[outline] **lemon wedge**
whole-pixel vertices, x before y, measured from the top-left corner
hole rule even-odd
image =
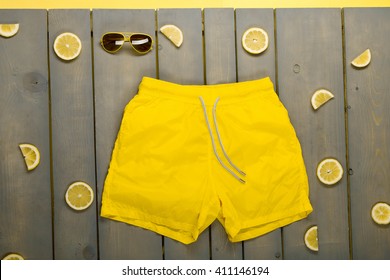
[[[31,144],[20,144],[19,147],[25,160],[25,161],[28,171],[30,171],[34,169],[39,165],[40,161],[40,153],[37,147]]]
[[[168,25],[165,25],[160,28],[160,32],[166,36],[176,47],[180,47],[182,45],[183,41],[183,34],[181,30],[176,26],[171,24],[166,24]]]
[[[327,102],[331,99],[334,98],[334,95],[330,92],[328,90],[322,89],[318,89],[312,96],[311,101],[312,107],[316,110],[321,106]]]
[[[15,253],[11,253],[7,255],[1,260],[24,260],[24,258],[19,254]]]
[[[366,50],[354,59],[352,59],[354,60],[350,63],[354,66],[358,68],[363,68],[367,66],[370,63],[371,59],[371,54],[370,49],[368,49]]]
[[[259,54],[266,50],[268,47],[268,43],[269,41],[267,32],[260,28],[256,27],[252,27],[245,31],[242,37],[242,45],[244,49],[248,52],[252,54]]]
[[[0,35],[7,38],[10,37],[14,36],[18,31],[19,29],[19,24],[0,24]]]

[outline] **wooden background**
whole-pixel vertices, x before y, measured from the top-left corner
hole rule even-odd
[[[11,38],[0,37],[0,258],[10,252],[17,252],[28,259],[390,259],[390,226],[377,226],[370,217],[371,206],[380,200],[390,203],[390,54],[388,35],[390,31],[390,8],[347,8],[341,9],[203,9],[117,10],[0,10],[0,23],[20,23],[19,33]],[[221,225],[217,221],[200,236],[196,243],[185,245],[145,230],[99,217],[101,194],[113,146],[125,106],[134,95],[143,75],[185,84],[213,84],[248,80],[270,76],[281,99],[287,108],[301,143],[310,183],[310,197],[315,211],[308,218],[249,241],[230,244]],[[142,56],[136,54],[127,46],[114,56],[104,52],[99,44],[100,36],[107,31],[137,31],[152,34],[155,40],[153,51]],[[95,188],[96,198],[93,205],[84,212],[75,212],[66,205],[64,194],[70,184],[82,180]],[[74,32],[81,39],[83,47],[79,58],[69,62],[62,61],[55,54],[52,47],[55,37],[64,32]],[[325,157],[336,157],[345,169],[344,178],[335,186],[327,187],[319,182],[315,174],[316,165]],[[270,40],[268,49],[262,55],[250,55],[241,47],[241,37],[245,30],[256,25],[267,31]],[[18,146],[22,142],[34,143],[41,151],[41,164],[34,170],[28,173]],[[184,32],[184,42],[180,49],[176,48],[157,30],[165,24],[175,24]],[[311,107],[309,98],[319,87],[332,91],[335,98],[315,112]],[[319,252],[315,253],[305,247],[302,236],[311,225],[319,225]],[[362,70],[351,67],[351,60],[368,48],[372,51],[372,63]]]

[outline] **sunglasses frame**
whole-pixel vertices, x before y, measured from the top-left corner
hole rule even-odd
[[[145,33],[135,32],[136,33],[128,32],[106,32],[101,36],[100,43],[103,49],[107,52],[113,54],[119,51],[123,46],[126,42],[130,42],[129,43],[133,49],[135,51],[140,54],[145,54],[149,52],[153,49],[153,45],[154,41],[151,35]],[[123,36],[124,37],[124,41],[122,45],[116,50],[115,51],[111,51],[106,49],[103,43],[103,37],[109,34],[119,34]],[[142,52],[136,49],[131,42],[130,39],[132,35],[143,35],[149,37],[151,40],[151,44],[150,49],[144,52]]]

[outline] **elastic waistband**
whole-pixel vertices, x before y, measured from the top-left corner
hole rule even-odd
[[[206,105],[213,105],[218,96],[224,104],[239,102],[243,100],[257,96],[262,92],[274,92],[273,84],[269,77],[256,80],[222,84],[210,85],[183,85],[169,82],[148,77],[143,77],[143,78],[139,86],[139,90],[138,94],[142,95],[143,94],[151,95],[161,97],[176,99],[181,101],[199,104],[199,96],[203,97]]]

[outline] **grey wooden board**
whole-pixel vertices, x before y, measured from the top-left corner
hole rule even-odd
[[[350,168],[354,171],[350,178],[351,212],[353,255],[353,259],[390,259],[390,226],[380,226],[374,223],[370,215],[372,206],[379,201],[390,203],[390,110],[390,82],[389,78],[390,62],[389,36],[390,32],[390,8],[354,9],[344,9],[347,98],[350,108],[348,111],[349,149]],[[351,61],[369,47],[372,55],[371,63],[365,68],[357,69],[351,65]]]
[[[155,10],[93,10],[93,30],[94,68],[95,110],[96,142],[96,161],[98,196],[99,205],[97,213],[100,213],[100,202],[103,185],[107,172],[114,144],[119,128],[125,106],[137,92],[138,86],[143,76],[156,77],[156,48],[145,55],[137,55],[129,45],[125,45],[117,54],[109,54],[100,47],[100,38],[105,32],[114,31],[123,31],[148,33],[154,37],[155,31]],[[162,259],[162,237],[150,231],[122,223],[99,217],[99,245],[101,259]]]
[[[12,38],[0,37],[0,192],[0,258],[10,252],[18,252],[27,259],[53,259],[52,234],[50,168],[49,106],[48,83],[47,38],[47,12],[43,10],[0,10],[0,22],[5,23],[20,23],[19,32]],[[22,155],[18,145],[22,143],[32,143],[39,149],[41,157],[40,163],[35,170],[28,172]]]
[[[93,232],[96,227],[94,206],[81,213],[73,213],[64,202],[63,196],[69,181],[83,180],[95,186],[93,173],[94,155],[91,133],[92,110],[91,74],[94,74],[96,143],[97,214],[100,213],[101,194],[124,107],[136,92],[142,76],[150,76],[186,84],[219,83],[236,79],[241,81],[270,76],[289,112],[302,146],[311,186],[311,198],[315,210],[308,219],[296,223],[283,229],[284,259],[349,259],[346,173],[340,183],[328,189],[316,179],[315,169],[320,159],[330,156],[338,158],[346,171],[346,163],[341,26],[341,12],[337,9],[276,9],[276,40],[274,38],[273,9],[237,9],[235,14],[236,22],[236,65],[223,57],[231,57],[231,47],[224,46],[220,52],[209,36],[220,36],[223,29],[231,35],[230,9],[204,10],[206,23],[217,22],[205,30],[205,54],[203,54],[201,9],[172,10],[159,10],[157,27],[170,23],[178,25],[184,32],[184,44],[177,50],[157,29],[159,48],[144,56],[135,55],[128,45],[116,55],[109,55],[100,48],[99,39],[104,32],[113,30],[138,31],[155,34],[155,10],[93,10],[94,35],[91,48],[88,41],[90,11],[51,10],[48,22],[46,10],[0,10],[0,23],[17,22],[21,24],[18,34],[10,39],[0,38],[0,224],[0,258],[10,252],[18,252],[28,259],[75,258],[99,258],[106,259],[162,259],[164,251],[166,259],[225,259],[237,257],[235,244],[226,243],[224,229],[216,223],[192,245],[183,245],[154,233],[142,229],[106,219],[98,218],[99,232]],[[350,178],[352,257],[358,259],[390,259],[389,227],[376,226],[370,218],[371,206],[378,201],[390,202],[389,183],[389,114],[387,109],[389,102],[389,50],[387,46],[389,29],[389,8],[355,9],[344,9],[346,91],[348,100],[349,158],[353,174]],[[274,259],[281,256],[280,229],[271,233],[243,243],[243,259]],[[53,53],[52,44],[57,32],[71,31],[79,35],[83,42],[83,51],[77,60],[67,63],[60,61]],[[241,37],[246,28],[259,25],[268,32],[270,44],[266,52],[254,57],[242,50]],[[33,171],[28,173],[18,146],[22,142],[34,143],[41,151],[41,164]],[[312,93],[320,87],[329,88],[336,97],[317,111],[311,110],[310,101]],[[303,245],[303,235],[306,229],[313,224],[319,225],[320,253],[311,252]],[[358,70],[350,65],[351,60],[366,48],[370,48],[373,56],[371,64],[366,69]],[[50,58],[51,81],[52,162],[50,164],[50,125],[48,79],[48,54]],[[233,36],[219,39],[230,45]],[[50,165],[53,172],[53,185],[51,188]],[[91,57],[94,57],[94,68],[90,71]],[[47,42],[47,23],[51,32]]]
[[[202,15],[200,9],[161,9],[157,11],[157,16],[158,52],[159,76],[160,79],[182,84],[204,84],[203,46],[202,43]],[[182,30],[184,39],[180,48],[176,48],[159,30],[164,24],[173,24],[177,26]]]
[[[234,10],[227,8],[225,9],[204,9],[204,30],[205,52],[205,65],[206,83],[210,84],[229,83],[236,82],[236,66],[235,43],[235,33]]]
[[[93,102],[91,40],[90,10],[50,10],[48,15],[49,31],[50,83],[51,103],[52,131],[52,163],[54,206],[54,259],[98,259],[97,244],[96,199],[89,208],[81,212],[71,209],[66,203],[64,197],[69,185],[77,181],[85,182],[93,188],[96,194],[95,171],[94,119]],[[78,36],[82,44],[82,50],[79,56],[71,61],[64,61],[55,54],[53,46],[56,37],[65,32],[71,32]]]
[[[204,9],[204,28],[206,84],[215,84],[236,82],[236,63],[234,13],[234,9]],[[242,259],[242,242],[232,243],[228,240],[226,231],[217,220],[211,226],[211,255],[212,259]]]
[[[275,54],[274,23],[274,9],[250,9],[236,9],[236,36],[237,58],[237,65],[238,81],[243,81],[257,79],[269,76],[273,82],[276,83]],[[253,55],[245,51],[241,44],[242,36],[247,29],[253,27],[259,27],[267,32],[269,39],[269,46],[261,55]]]
[[[236,37],[237,59],[237,69],[238,81],[243,81],[263,78],[269,76],[275,84],[275,51],[274,28],[274,13],[273,9],[236,9],[235,13],[236,21]],[[279,229],[260,237],[244,242],[244,259],[282,259],[282,253],[281,230]],[[253,27],[259,27],[266,31],[269,38],[269,45],[266,51],[258,55],[254,55],[250,54],[243,49],[241,40],[243,35],[247,29]]]
[[[346,170],[346,161],[343,71],[341,9],[276,9],[277,41],[277,53],[279,88],[279,95],[289,112],[290,117],[301,143],[310,185],[310,197],[314,210],[308,218],[283,228],[284,259],[349,259],[348,208],[347,185],[347,178],[346,173],[339,183],[331,187],[327,187],[318,181],[316,174],[316,169],[319,162],[323,159],[329,157],[337,158]],[[313,93],[320,88],[326,88],[334,94],[335,98],[316,111],[311,107],[310,99]],[[304,244],[304,233],[311,225],[318,225],[319,247],[319,252],[315,253],[306,248]]]
[[[158,49],[159,79],[182,84],[204,84],[203,48],[202,35],[202,15],[200,9],[161,9],[157,11],[157,31],[164,25],[169,24],[173,24],[177,26],[182,30],[184,39],[180,48],[176,48],[164,35],[158,32]],[[189,245],[185,245],[169,238],[164,238],[164,255],[165,259],[210,259],[209,246],[209,229],[206,229],[199,237],[197,241]]]

